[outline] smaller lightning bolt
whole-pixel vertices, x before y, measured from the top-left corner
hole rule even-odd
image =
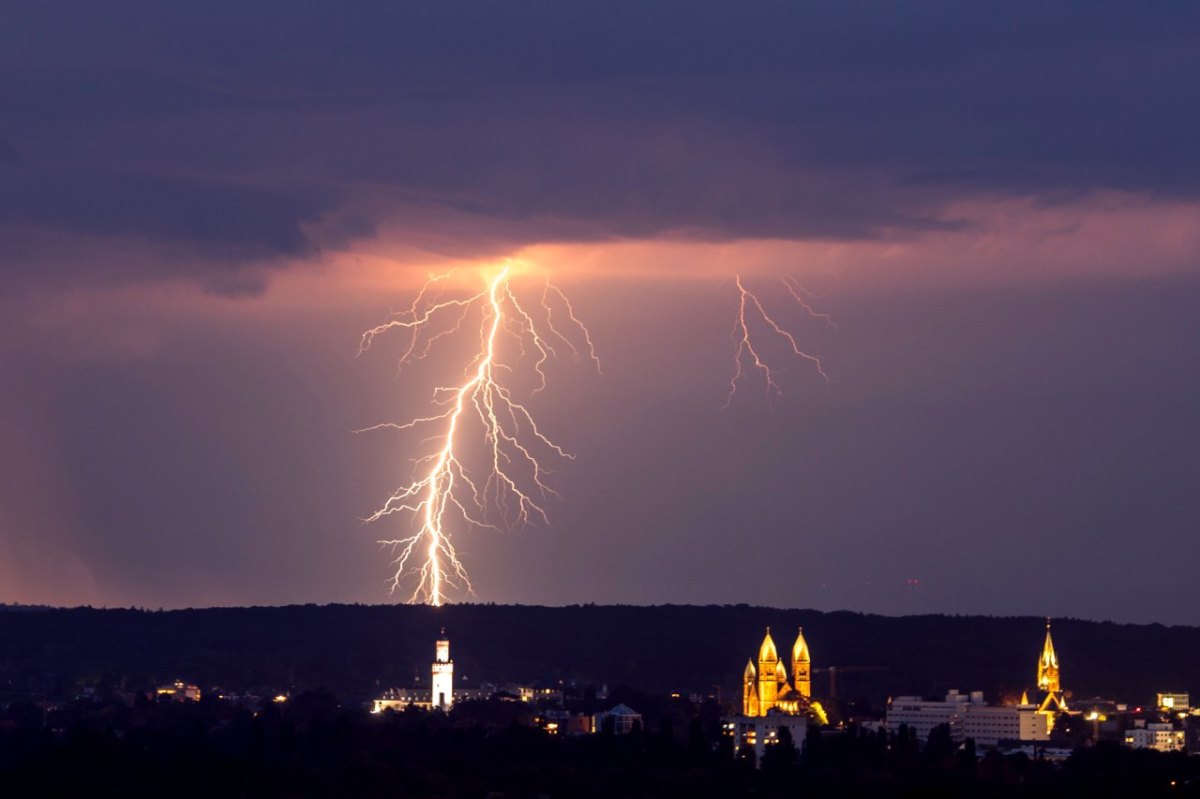
[[[547,279],[544,284],[537,318],[526,309],[512,288],[508,263],[478,292],[466,298],[443,298],[448,274],[430,277],[407,309],[363,334],[359,352],[365,352],[379,335],[395,330],[409,334],[400,365],[427,357],[436,341],[459,332],[473,312],[480,317],[479,348],[459,385],[435,387],[432,403],[442,410],[401,423],[382,423],[363,430],[391,429],[403,431],[442,425],[442,432],[433,436],[435,451],[417,460],[415,478],[398,488],[366,522],[373,522],[396,513],[408,514],[414,529],[410,535],[380,542],[396,551],[391,587],[394,592],[409,580],[416,584],[408,600],[442,605],[448,588],[472,590],[468,574],[452,542],[451,524],[498,529],[487,520],[489,508],[497,510],[505,520],[525,524],[533,520],[548,521],[541,499],[556,492],[545,482],[540,456],[549,455],[573,460],[573,456],[545,435],[509,385],[519,362],[532,360],[535,394],[546,387],[545,363],[563,346],[600,368],[592,341],[565,294]],[[464,461],[464,426],[473,421],[483,433],[483,466],[473,474]],[[579,343],[553,322],[555,306],[564,313]]]
[[[778,396],[784,393],[776,380],[781,370],[773,369],[765,359],[756,345],[751,329],[752,320],[756,319],[772,333],[786,342],[795,358],[808,362],[827,383],[831,381],[818,357],[802,349],[793,334],[786,329],[769,314],[756,294],[745,286],[740,275],[735,275],[734,280],[738,293],[738,305],[731,336],[735,343],[734,368],[729,384],[729,391],[723,409],[727,409],[731,404],[740,381],[747,378],[748,372],[758,372],[762,375],[769,400],[772,395]],[[793,279],[783,277],[780,281],[798,306],[812,317],[835,327],[829,315],[815,310],[809,301],[813,295],[806,291]]]

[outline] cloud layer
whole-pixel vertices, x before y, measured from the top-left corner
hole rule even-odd
[[[1048,206],[1073,204],[1097,192],[1122,195],[1131,203],[1195,203],[1200,189],[1200,156],[1193,144],[1200,117],[1194,78],[1200,63],[1192,38],[1200,11],[1188,5],[1081,3],[997,7],[945,2],[911,6],[847,3],[567,3],[406,3],[345,7],[326,4],[264,3],[193,8],[147,3],[12,5],[0,39],[0,61],[10,92],[0,109],[0,226],[8,240],[0,264],[9,281],[77,270],[121,280],[210,274],[218,287],[238,265],[278,265],[373,236],[381,226],[434,251],[496,252],[542,242],[668,237],[707,240],[917,240],[929,233],[978,228],[980,221],[952,213],[961,204],[1022,199]],[[88,264],[68,265],[86,251]]]

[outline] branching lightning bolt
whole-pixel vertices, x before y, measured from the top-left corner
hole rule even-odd
[[[473,312],[480,317],[480,345],[460,384],[434,388],[433,404],[442,410],[401,423],[385,423],[366,428],[405,431],[441,425],[441,432],[430,438],[437,450],[415,461],[414,479],[398,488],[366,521],[373,522],[396,513],[407,515],[414,530],[409,536],[379,542],[396,552],[391,588],[393,593],[409,582],[415,584],[408,601],[442,605],[450,588],[472,592],[470,579],[452,541],[451,527],[455,521],[469,526],[499,529],[488,517],[498,514],[507,523],[523,524],[548,518],[541,503],[556,492],[546,484],[540,457],[574,458],[545,434],[509,385],[519,364],[531,362],[535,394],[546,387],[545,363],[563,347],[600,368],[589,332],[579,319],[565,293],[546,279],[535,314],[529,313],[512,288],[508,264],[481,291],[467,298],[443,299],[447,275],[431,276],[408,309],[363,334],[359,354],[367,350],[379,335],[395,330],[408,333],[408,343],[400,358],[401,365],[426,357],[436,341],[461,331]],[[473,474],[464,463],[464,425],[479,423],[484,443],[483,466]],[[570,326],[555,323],[555,308]]]
[[[729,391],[723,408],[729,408],[741,380],[747,378],[748,371],[761,373],[769,399],[773,395],[779,396],[783,393],[776,379],[780,371],[771,367],[755,343],[751,328],[752,320],[757,319],[760,326],[764,326],[788,345],[794,357],[810,364],[826,382],[830,380],[819,358],[801,348],[794,335],[781,325],[769,314],[756,294],[746,287],[740,275],[735,275],[734,280],[738,295],[738,304],[731,336],[735,343],[734,368],[729,383]],[[812,296],[793,279],[782,277],[780,281],[793,299],[808,315],[832,327],[836,327],[829,315],[815,310],[810,301]]]

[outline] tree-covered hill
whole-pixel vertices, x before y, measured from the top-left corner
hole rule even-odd
[[[103,680],[133,688],[182,677],[204,686],[220,685],[232,689],[260,686],[328,687],[346,697],[359,697],[427,675],[436,636],[443,625],[450,636],[457,674],[474,680],[526,682],[568,680],[636,686],[647,691],[710,691],[720,685],[726,700],[739,696],[740,676],[747,659],[756,654],[765,626],[770,626],[781,652],[788,652],[801,624],[813,654],[816,694],[828,692],[827,666],[843,667],[837,678],[841,696],[941,692],[949,688],[984,689],[993,697],[1031,687],[1044,633],[1042,619],[951,616],[892,616],[735,606],[580,606],[558,607],[477,605],[425,606],[306,605],[281,607],[220,608],[161,611],[79,608],[0,613],[0,673],[12,694],[36,685],[53,693],[70,692],[76,685]],[[1144,703],[1158,690],[1200,690],[1200,628],[1118,624],[1056,619],[1053,630],[1065,686],[1078,697],[1105,695]]]

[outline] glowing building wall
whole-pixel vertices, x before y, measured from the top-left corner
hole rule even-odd
[[[432,665],[431,694],[431,701],[432,707],[447,710],[453,705],[453,663],[449,656],[449,642],[443,631],[443,636],[436,642],[435,659]]]

